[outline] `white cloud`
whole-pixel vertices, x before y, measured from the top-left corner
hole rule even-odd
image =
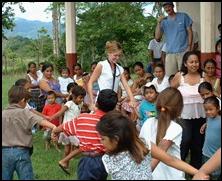
[[[16,17],[22,18],[30,20],[37,20],[47,22],[51,22],[52,18],[51,16],[52,16],[50,11],[47,12],[49,13],[44,12],[46,8],[48,8],[51,2],[22,2],[22,5],[26,11],[25,13],[22,13],[19,8],[18,4],[14,5],[11,5],[14,10],[15,16]]]

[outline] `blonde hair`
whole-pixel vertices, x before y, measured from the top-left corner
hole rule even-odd
[[[120,43],[114,40],[115,41],[107,41],[105,47],[106,53],[111,53],[115,52],[120,51],[122,52],[122,48]]]

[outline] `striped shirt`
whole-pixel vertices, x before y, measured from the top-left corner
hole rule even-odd
[[[74,135],[78,138],[80,142],[79,147],[82,152],[87,152],[94,151],[100,153],[104,153],[104,147],[101,143],[101,137],[97,131],[96,130],[96,125],[99,120],[100,122],[100,118],[106,113],[100,110],[97,110],[96,112],[92,114],[86,113],[80,114],[76,119],[72,119],[72,120],[68,122],[63,124],[62,128],[64,133],[68,136]]]

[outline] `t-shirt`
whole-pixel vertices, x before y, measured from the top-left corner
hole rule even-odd
[[[144,101],[143,99],[139,107],[139,113],[140,119],[139,117],[140,123],[141,128],[142,126],[147,119],[151,117],[155,117],[156,115],[156,108],[155,104],[148,101],[144,99]]]
[[[43,120],[43,118],[33,113],[28,109],[23,109],[20,105],[16,104],[10,104],[9,107],[2,111],[2,146],[17,146],[32,147],[32,127]]]
[[[171,155],[180,159],[180,146],[182,138],[182,128],[180,125],[173,121],[171,121],[169,126],[163,139],[167,140],[171,140],[173,143],[169,149],[168,148],[167,153]],[[165,164],[161,162],[159,162],[159,163],[153,172],[153,179],[156,180],[184,180],[185,178],[184,172],[180,171]],[[149,118],[144,124],[141,129],[140,134],[139,136],[144,139],[148,142],[152,142],[156,144],[157,128],[158,120],[155,118]]]
[[[64,114],[63,123],[65,123],[72,120],[73,119],[77,118],[79,116],[81,109],[80,111],[80,106],[75,104],[73,101],[67,101],[64,106],[66,106],[68,108],[65,112]]]
[[[161,21],[160,27],[162,32],[164,32],[166,44],[167,53],[179,53],[183,52],[187,49],[188,45],[188,37],[187,28],[192,26],[193,21],[192,20],[186,13],[177,12],[176,15],[175,19],[172,19],[168,16]]]
[[[152,176],[151,165],[150,166],[151,161],[151,157],[150,153],[146,155],[143,161],[139,164],[134,161],[132,157],[128,151],[124,151],[126,152],[121,152],[115,155],[106,155],[108,154],[103,155],[102,160],[105,167],[107,173],[112,175],[111,176],[112,180],[152,180]]]
[[[106,113],[100,110],[96,110],[95,113],[90,114],[88,113],[84,113],[80,114],[77,118],[67,122],[63,124],[62,128],[64,133],[68,136],[76,136],[79,140],[80,142],[79,147],[81,151],[86,152],[91,151],[95,151],[99,153],[104,153],[104,147],[101,143],[101,138],[100,134],[96,131],[96,125],[100,120],[100,118]]]
[[[148,50],[149,49],[153,51],[153,58],[157,58],[157,59],[161,58],[161,51],[164,43],[162,42],[157,42],[156,39],[152,39],[149,44],[148,46]]]
[[[55,114],[59,111],[60,111],[61,107],[61,105],[57,103],[53,103],[55,104],[46,104],[43,109],[42,114],[47,116],[51,116]],[[51,123],[57,126],[59,126],[60,122],[58,118],[57,118],[53,120],[51,120]]]
[[[68,84],[74,82],[74,81],[72,78],[68,77],[66,78],[62,77],[58,77],[58,80],[60,85],[60,89],[61,93],[66,94],[68,94],[67,89]]]
[[[208,157],[210,157],[215,153],[217,149],[221,147],[221,116],[218,115],[217,117],[213,118],[207,118],[207,126],[205,132],[205,138],[204,145],[202,151],[203,149],[203,154]]]
[[[165,75],[161,83],[159,85],[158,81],[158,77],[157,79],[156,77],[151,81],[157,85],[157,92],[159,92],[159,93],[165,89],[166,88],[170,86],[169,81],[169,77]]]

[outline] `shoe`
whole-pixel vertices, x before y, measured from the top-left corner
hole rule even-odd
[[[60,164],[59,163],[59,167],[67,174],[70,175],[70,171],[69,173],[68,168],[66,168]]]

